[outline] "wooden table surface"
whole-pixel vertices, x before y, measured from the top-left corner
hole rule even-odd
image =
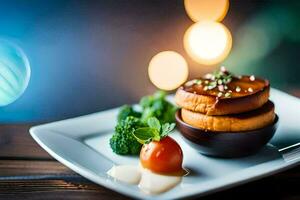
[[[107,199],[111,200],[120,199],[130,199],[103,187],[97,185],[87,180],[69,169],[55,160],[38,145],[31,137],[28,131],[33,124],[4,125],[4,124],[0,126],[0,199],[78,199],[86,199],[90,200],[97,199]],[[289,170],[266,178],[224,191],[209,195],[202,199],[225,199],[229,198],[234,199],[257,198],[263,196],[275,199],[300,199],[300,192],[299,188],[300,182],[300,166]]]

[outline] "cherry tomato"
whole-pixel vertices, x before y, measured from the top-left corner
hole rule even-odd
[[[174,173],[178,172],[182,170],[183,154],[181,148],[177,142],[173,139],[168,136],[159,141],[153,141],[148,144],[143,145],[142,149],[140,153],[140,159],[142,166],[154,172],[161,173]]]

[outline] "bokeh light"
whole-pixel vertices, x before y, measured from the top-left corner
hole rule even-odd
[[[4,40],[0,40],[0,106],[5,106],[15,101],[20,97],[27,87],[29,82],[30,76],[30,69],[29,62],[27,58],[21,49],[17,46],[9,42]]]
[[[185,82],[187,80],[188,76],[188,66],[186,61],[181,55],[176,52],[172,51],[165,51],[157,54],[152,58],[149,64],[148,71],[149,77],[152,83],[157,87],[163,90],[171,90],[175,89]]]
[[[184,45],[185,49],[192,59],[199,63],[207,65],[211,65],[219,63],[225,59],[229,53],[231,49],[232,45],[232,39],[231,34],[227,28],[222,24],[218,22],[209,21],[200,22],[196,23],[189,28],[186,32],[184,38]]]
[[[189,16],[192,20],[196,22],[209,20],[212,21],[221,21],[225,16],[228,10],[229,6],[229,0],[184,0],[184,3],[186,11]]]

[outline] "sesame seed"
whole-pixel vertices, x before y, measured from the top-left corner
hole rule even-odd
[[[232,93],[232,90],[227,91],[230,93]]]
[[[215,86],[211,85],[209,87],[208,85],[208,90],[211,90],[215,88]]]
[[[207,91],[208,90],[208,86],[205,86],[204,89],[204,91]]]
[[[222,92],[224,91],[224,86],[222,85],[218,85],[218,90]]]
[[[195,82],[195,80],[191,80],[193,81],[189,81],[185,83],[185,86],[190,87],[188,86],[192,86]]]
[[[210,82],[207,80],[206,79],[204,83],[207,84]]]
[[[227,90],[228,88],[227,84],[226,86],[225,84],[224,89]]]
[[[227,98],[231,96],[231,94],[229,93],[225,93],[225,97]]]
[[[250,76],[250,81],[255,81],[255,76],[253,75]]]
[[[221,93],[220,91],[217,96],[220,97],[223,95],[222,91]]]
[[[240,92],[241,90],[241,89],[238,85],[235,90],[236,92]]]
[[[253,90],[251,87],[249,88],[248,89],[249,92],[253,92]]]
[[[218,82],[219,85],[222,85],[223,81],[219,79]]]
[[[202,83],[202,81],[200,80],[195,80],[195,82],[197,85],[201,85]]]

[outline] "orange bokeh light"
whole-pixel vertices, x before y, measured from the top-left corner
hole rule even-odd
[[[172,51],[164,51],[155,55],[151,60],[149,64],[148,70],[148,74],[151,81],[155,86],[163,90],[171,90],[175,89],[185,82],[187,80],[188,76],[188,66],[186,61],[181,55],[176,52]]]
[[[222,21],[225,16],[228,10],[229,6],[229,0],[184,0],[184,3],[186,11],[189,16],[192,20],[196,22],[209,20],[212,21]]]
[[[222,24],[218,22],[209,21],[200,22],[196,23],[189,28],[186,32],[184,38],[184,45],[185,49],[190,57],[197,62],[203,64],[207,65],[211,65],[219,63],[225,59],[228,55],[231,49],[232,45],[232,38],[229,30]]]

